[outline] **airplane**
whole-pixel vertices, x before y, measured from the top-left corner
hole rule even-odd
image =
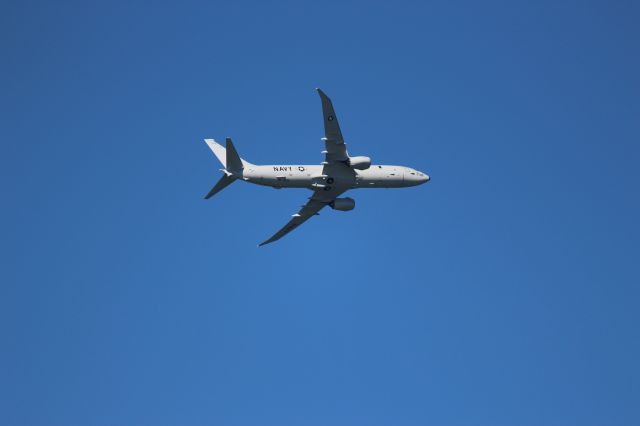
[[[298,212],[294,214],[289,222],[272,236],[257,246],[261,246],[277,241],[315,215],[326,206],[338,211],[347,211],[355,209],[355,200],[349,197],[339,198],[347,190],[359,188],[396,188],[416,186],[427,182],[431,179],[427,174],[405,166],[372,165],[370,157],[360,156],[349,156],[331,100],[319,87],[317,91],[321,99],[324,122],[324,152],[325,160],[319,165],[255,165],[241,158],[235,148],[231,138],[226,138],[226,148],[219,144],[213,138],[204,140],[224,167],[222,177],[204,198],[208,199],[235,181],[240,180],[255,184],[277,188],[306,188],[312,190],[313,194]]]

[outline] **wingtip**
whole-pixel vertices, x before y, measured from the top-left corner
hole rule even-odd
[[[317,90],[320,97],[323,102],[331,102],[330,97],[322,90],[318,88]]]
[[[258,243],[258,247],[260,247],[274,242],[275,240],[271,238],[267,240],[266,240],[259,244]]]

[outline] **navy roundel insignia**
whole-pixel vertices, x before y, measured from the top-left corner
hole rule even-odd
[[[329,115],[327,119],[329,120],[327,121],[332,121],[334,120],[334,116],[333,115]]]

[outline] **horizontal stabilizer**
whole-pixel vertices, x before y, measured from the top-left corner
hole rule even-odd
[[[218,159],[225,169],[230,171],[234,170],[238,171],[245,167],[249,166],[251,164],[239,156],[230,138],[226,138],[226,148],[212,139],[205,139],[205,141],[209,147]]]
[[[207,199],[211,198],[214,195],[219,192],[226,187],[236,180],[236,178],[230,175],[224,174],[216,184],[209,192],[204,198]]]
[[[226,138],[226,169],[230,171],[237,171],[242,170],[244,166],[242,160],[236,150],[231,139],[232,138]]]

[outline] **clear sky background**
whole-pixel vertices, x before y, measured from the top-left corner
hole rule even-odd
[[[0,176],[2,181],[0,296],[0,425],[640,425],[640,224],[640,25],[640,6],[635,1],[231,2],[61,2],[3,1],[0,10]],[[331,95],[352,155],[370,155],[375,163],[407,165],[431,174],[430,184],[401,190],[351,191],[358,204],[352,213],[327,210],[273,246],[255,247],[287,222],[309,194],[304,190],[275,190],[237,182],[209,201],[201,199],[220,176],[219,164],[202,139],[232,136],[241,155],[253,163],[318,164],[323,158],[321,106],[315,86]]]

